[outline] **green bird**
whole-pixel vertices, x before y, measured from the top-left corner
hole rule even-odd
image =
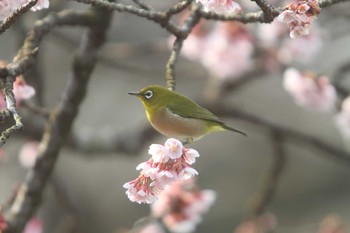
[[[155,129],[162,134],[168,137],[174,137],[186,143],[190,143],[201,138],[207,134],[214,132],[224,131],[227,130],[239,133],[245,136],[247,135],[245,133],[228,126],[211,112],[196,103],[192,100],[178,93],[156,85],[148,86],[142,89],[138,92],[131,92],[127,94],[136,96],[140,99],[145,109],[148,120]]]

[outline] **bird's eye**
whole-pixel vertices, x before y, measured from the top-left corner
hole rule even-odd
[[[153,95],[153,92],[149,90],[150,91],[145,92],[144,96],[145,96],[146,99],[150,99]]]

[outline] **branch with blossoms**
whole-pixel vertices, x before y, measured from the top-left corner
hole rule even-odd
[[[86,92],[88,82],[98,57],[97,52],[104,42],[113,11],[130,13],[156,23],[172,35],[174,40],[165,70],[167,86],[170,90],[175,90],[176,84],[175,70],[179,56],[183,55],[192,60],[200,61],[213,77],[220,79],[220,88],[227,78],[241,78],[255,66],[251,59],[256,49],[253,45],[254,36],[242,23],[270,23],[276,18],[288,26],[287,30],[277,30],[274,38],[260,37],[265,41],[263,55],[259,68],[267,72],[282,66],[289,66],[295,55],[289,51],[300,49],[299,45],[281,38],[287,34],[296,41],[304,36],[309,36],[311,42],[319,42],[312,37],[316,27],[311,30],[311,26],[322,8],[341,2],[340,0],[308,0],[290,4],[285,7],[275,7],[265,0],[253,0],[260,10],[245,13],[239,4],[232,0],[223,2],[219,1],[183,0],[162,11],[158,10],[144,2],[137,0],[133,1],[135,5],[98,0],[75,0],[93,6],[89,12],[80,12],[69,10],[50,15],[37,22],[26,38],[23,45],[11,63],[0,68],[0,79],[6,103],[5,109],[0,115],[0,120],[5,121],[12,117],[16,123],[3,132],[0,138],[0,146],[4,143],[10,135],[22,129],[23,123],[17,111],[17,106],[21,99],[14,88],[26,86],[15,81],[37,61],[37,54],[40,50],[42,40],[54,28],[67,25],[88,27],[89,31],[83,37],[74,59],[72,75],[59,103],[54,110],[49,112],[30,103],[26,104],[29,109],[49,116],[35,164],[31,169],[25,181],[20,187],[10,208],[6,210],[6,227],[0,225],[0,232],[21,232],[25,225],[39,206],[43,192],[54,167],[60,151],[70,131]],[[170,139],[163,145],[152,145],[148,151],[152,158],[136,167],[140,172],[139,177],[125,184],[126,192],[131,201],[142,203],[153,203],[152,208],[152,216],[158,221],[146,226],[156,232],[165,227],[164,231],[183,232],[193,231],[200,221],[202,213],[206,212],[215,199],[215,193],[209,189],[201,191],[188,179],[198,173],[192,166],[199,154],[195,150],[183,147],[182,143],[174,139]],[[312,136],[282,127],[258,117],[218,104],[207,107],[220,115],[239,118],[245,121],[265,127],[272,131],[275,150],[273,165],[268,174],[268,178],[258,194],[258,200],[251,211],[255,221],[259,223],[274,193],[283,168],[284,156],[281,139],[292,139],[300,143],[306,143],[328,152],[327,157],[349,163],[350,158],[348,153]],[[284,86],[299,106],[320,111],[333,111],[337,98],[335,89],[326,77],[290,68],[285,71]],[[4,32],[24,13],[30,9],[35,10],[48,7],[48,1],[42,0],[31,1],[19,0],[0,4],[0,20],[4,20],[0,27],[0,34]],[[350,138],[350,132],[347,127],[350,114],[350,102],[349,97],[343,101],[340,113],[336,115],[338,126],[345,129],[342,133]],[[137,145],[139,151],[155,134],[148,128],[139,130],[140,140]],[[125,137],[115,142],[114,149],[120,151],[129,149],[125,141],[133,141]],[[212,31],[207,30],[205,20],[231,21],[226,24],[219,23],[214,25]],[[185,20],[181,25],[177,25],[172,18],[183,12]],[[271,40],[279,41],[283,46],[271,48]],[[241,88],[246,81],[230,86]],[[314,48],[308,44],[308,54]],[[222,60],[235,62],[226,64]],[[269,36],[274,33],[264,33]],[[268,216],[270,223],[272,218]]]

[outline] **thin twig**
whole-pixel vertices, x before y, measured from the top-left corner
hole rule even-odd
[[[3,83],[3,94],[5,97],[7,105],[7,108],[13,118],[15,122],[15,124],[1,133],[0,140],[0,147],[5,144],[7,140],[10,136],[11,134],[19,132],[23,127],[22,119],[21,118],[17,112],[16,106],[16,102],[13,90],[13,84],[15,77],[10,76],[9,75]]]
[[[175,90],[176,81],[175,72],[175,65],[181,49],[183,42],[188,36],[197,23],[199,22],[200,18],[199,14],[200,10],[200,6],[195,4],[194,4],[191,10],[190,14],[185,21],[184,24],[181,29],[181,35],[177,35],[168,61],[166,65],[166,76],[167,86],[169,90]]]
[[[13,12],[10,16],[5,19],[0,26],[0,35],[5,32],[8,28],[15,23],[18,18],[26,12],[37,3],[38,0],[31,0],[29,1],[21,7]]]

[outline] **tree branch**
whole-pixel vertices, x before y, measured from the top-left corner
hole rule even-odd
[[[285,166],[285,161],[286,157],[284,152],[282,142],[283,144],[283,137],[277,130],[272,130],[271,135],[271,140],[273,147],[273,154],[272,164],[270,168],[266,173],[263,179],[262,184],[259,190],[251,197],[247,213],[247,218],[254,218],[259,216],[263,214],[266,210],[266,206],[270,203],[276,192],[277,187],[280,177]]]
[[[322,140],[318,139],[313,136],[302,133],[292,129],[281,126],[269,121],[259,117],[242,111],[236,108],[218,103],[210,105],[203,104],[202,106],[207,108],[218,115],[224,117],[231,117],[245,121],[250,123],[256,125],[262,126],[271,130],[275,131],[287,139],[291,139],[299,144],[310,145],[324,153],[317,153],[317,155],[322,156],[328,159],[333,160],[340,162],[344,164],[350,165],[350,154],[344,150],[338,147],[332,145]]]
[[[51,114],[42,139],[39,150],[39,156],[33,169],[29,171],[25,181],[20,187],[11,209],[6,214],[6,219],[9,226],[4,233],[21,232],[25,224],[39,205],[41,201],[42,194],[57,159],[60,149],[69,133],[72,125],[78,113],[79,107],[84,98],[91,73],[96,63],[97,51],[105,41],[105,37],[111,18],[111,12],[107,10],[93,9],[84,15],[89,15],[89,21],[93,21],[95,24],[90,26],[90,30],[85,34],[74,58],[73,73],[67,87],[64,92],[60,102]]]
[[[31,0],[29,1],[21,7],[13,12],[10,16],[5,19],[0,26],[0,35],[5,32],[8,28],[15,23],[18,18],[26,12],[37,3],[38,0]]]

